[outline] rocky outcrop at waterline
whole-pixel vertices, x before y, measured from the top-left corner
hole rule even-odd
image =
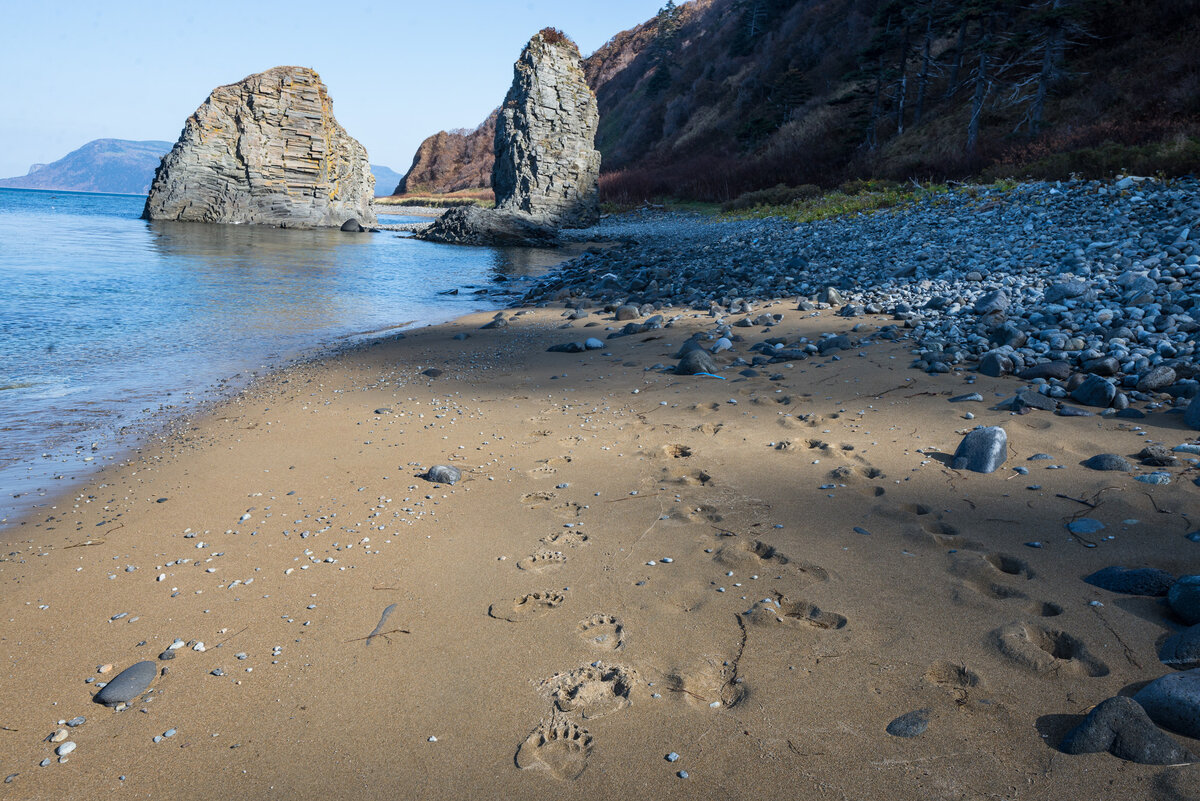
[[[496,196],[495,210],[454,209],[418,235],[421,239],[456,244],[553,244],[557,228],[581,228],[596,224],[599,218],[598,191],[599,153],[593,145],[599,116],[594,95],[586,83],[577,46],[557,30],[545,29],[531,38],[514,67],[514,81],[497,116],[492,186]]]
[[[286,65],[247,77],[240,82],[217,88],[187,121],[178,141],[156,171],[143,216],[148,219],[222,223],[250,223],[302,228],[339,227],[350,217],[371,225],[376,220],[371,204],[375,186],[365,148],[342,128],[334,117],[329,93],[314,70]]]
[[[600,155],[594,146],[599,117],[596,99],[585,78],[577,45],[558,31],[547,28],[531,38],[514,67],[514,80],[497,117],[492,180],[497,209],[527,215],[537,222],[555,227],[578,228],[594,225],[599,219],[598,182]]]

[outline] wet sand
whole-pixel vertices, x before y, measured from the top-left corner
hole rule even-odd
[[[1196,573],[1194,467],[1172,467],[1172,484],[1154,487],[1079,465],[1094,453],[1136,454],[1150,439],[1170,446],[1194,439],[1177,413],[1127,420],[989,411],[1021,382],[911,371],[905,342],[878,344],[724,379],[649,372],[713,320],[688,310],[672,328],[616,339],[587,354],[545,353],[547,347],[621,327],[597,311],[565,330],[560,307],[507,312],[508,327],[481,331],[491,314],[475,315],[279,372],[87,482],[83,489],[3,533],[0,750],[0,798],[576,798],[1200,798],[1200,768],[1139,766],[1105,754],[1066,756],[1053,747],[1092,705],[1170,671],[1156,659],[1158,643],[1176,627],[1159,599],[1110,594],[1080,580],[1108,564]],[[144,696],[120,713],[91,702],[95,685],[140,660],[153,660],[177,637],[205,649],[181,648]],[[778,333],[865,335],[889,320],[810,315],[780,302],[781,326],[744,330],[735,352]],[[947,464],[963,434],[979,423],[1006,428],[1009,460],[993,475],[954,471]],[[60,765],[45,738],[77,714],[88,720],[69,734],[77,749]],[[885,733],[893,719],[927,709],[928,730],[910,739]],[[461,482],[442,486],[419,477],[436,463],[459,467]],[[1084,540],[1064,525],[1086,515],[1106,526]],[[948,403],[973,390],[986,402]]]

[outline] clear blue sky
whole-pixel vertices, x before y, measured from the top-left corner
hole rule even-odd
[[[53,3],[6,0],[0,30],[0,177],[24,175],[32,163],[53,161],[88,141],[99,138],[176,140],[185,120],[216,87],[281,64],[315,67],[331,92],[338,121],[367,148],[372,162],[405,172],[421,139],[441,129],[476,126],[502,99],[512,78],[512,65],[529,36],[545,26],[556,26],[574,38],[587,56],[615,34],[649,19],[666,0],[617,0],[554,2],[547,0],[393,0],[389,2],[230,2],[218,0],[135,2],[100,0]]]

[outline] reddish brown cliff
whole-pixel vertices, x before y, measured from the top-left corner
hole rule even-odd
[[[490,187],[492,167],[494,162],[493,143],[496,127],[497,111],[493,111],[491,115],[473,131],[442,131],[424,140],[418,149],[408,172],[395,189],[395,194],[417,193],[444,194],[463,190]]]

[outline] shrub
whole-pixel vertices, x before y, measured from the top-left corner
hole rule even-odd
[[[799,186],[791,187],[781,183],[772,188],[743,193],[733,200],[727,202],[722,205],[722,210],[727,212],[754,208],[760,206],[783,206],[792,204],[799,201],[814,198],[821,194],[821,188],[812,184],[804,184]]]
[[[574,42],[565,33],[558,29],[553,27],[547,27],[539,31],[540,36],[549,44],[559,45],[565,44],[576,46]]]

